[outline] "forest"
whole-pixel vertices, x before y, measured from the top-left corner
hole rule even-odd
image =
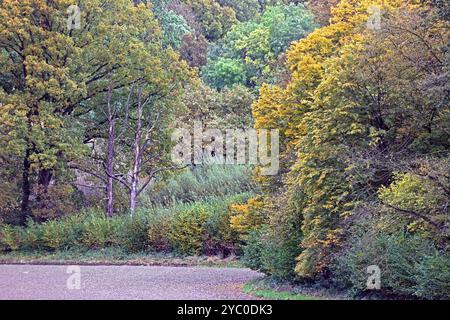
[[[249,268],[263,272],[272,282],[329,289],[353,298],[450,299],[450,4],[448,0],[76,0],[0,0],[0,256],[63,254],[69,252],[82,256],[96,251],[127,258],[134,254],[235,258]],[[261,151],[249,149],[240,160],[228,155],[224,164],[213,161],[237,146],[210,138],[199,142],[194,138],[174,139],[174,133],[181,128],[190,133],[200,125],[202,132],[236,132],[238,146],[250,140],[243,133],[252,132],[271,147],[268,153],[278,160],[278,171],[267,174]],[[174,160],[174,147],[182,140],[195,150],[183,164]],[[209,158],[204,161],[194,161],[196,151]],[[379,272],[379,284],[367,281]],[[248,160],[259,154],[259,162]]]

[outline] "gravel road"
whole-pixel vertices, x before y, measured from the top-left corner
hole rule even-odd
[[[203,299],[208,300],[225,299],[245,300],[254,298],[243,293],[242,289],[243,283],[262,276],[262,275],[249,269],[231,268],[185,267],[117,266],[81,266],[77,267],[38,265],[0,265],[0,300],[18,299],[61,300],[65,299],[74,300],[126,300],[194,300]]]

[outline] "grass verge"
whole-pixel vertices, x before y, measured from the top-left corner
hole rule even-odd
[[[282,283],[274,280],[269,277],[265,277],[265,278],[254,280],[245,284],[243,288],[244,293],[249,294],[256,297],[265,299],[270,300],[321,300],[328,299],[330,298],[319,294],[308,294],[300,292],[300,288],[286,283]]]
[[[216,256],[179,256],[170,254],[150,253],[143,252],[130,254],[114,248],[106,248],[108,249],[98,250],[80,251],[74,250],[47,252],[18,252],[0,253],[0,264],[24,264],[47,265],[126,265],[149,266],[193,266],[216,267],[232,267],[239,268],[244,267],[236,257],[221,258]]]

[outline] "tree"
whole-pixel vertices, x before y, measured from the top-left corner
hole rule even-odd
[[[201,67],[207,63],[207,55],[208,43],[204,36],[200,33],[191,34],[184,35],[181,46],[179,51],[182,58],[192,67]]]
[[[416,7],[405,5],[398,1],[342,1],[334,10],[330,25],[317,30],[291,47],[287,55],[292,78],[286,87],[262,86],[259,100],[253,105],[257,129],[277,126],[282,130],[284,157],[292,161],[286,177],[286,186],[293,192],[297,190],[303,194],[297,205],[303,216],[303,227],[302,253],[298,258],[297,271],[300,276],[311,277],[326,275],[334,253],[340,249],[345,233],[343,222],[362,201],[373,201],[377,196],[378,188],[391,184],[394,170],[389,164],[419,153],[441,152],[448,148],[445,137],[448,126],[448,116],[445,110],[448,99],[448,93],[443,86],[445,75],[445,24],[432,13],[428,15]],[[377,4],[384,13],[381,31],[367,29],[368,8]]]
[[[261,16],[247,22],[238,24],[219,41],[209,52],[208,63],[203,69],[204,80],[210,85],[216,88],[222,88],[226,86],[231,86],[236,83],[242,84],[252,88],[257,87],[264,81],[273,83],[278,80],[279,66],[276,62],[289,45],[294,41],[304,37],[315,28],[313,15],[301,3],[268,7]],[[233,76],[228,78],[225,84],[222,76],[231,70],[223,70],[239,65],[240,77]],[[233,71],[239,71],[234,67]]]
[[[96,140],[102,139],[106,140],[103,153],[100,151],[101,164],[104,170],[104,178],[100,177],[106,184],[107,203],[106,208],[108,217],[113,214],[113,181],[116,181],[126,188],[129,196],[129,207],[132,213],[136,210],[138,197],[155,178],[159,172],[176,168],[171,162],[169,157],[172,144],[170,140],[170,125],[179,107],[184,85],[192,75],[184,62],[180,61],[178,55],[170,49],[165,49],[158,45],[157,38],[146,43],[146,50],[139,55],[139,60],[134,62],[133,67],[134,80],[130,85],[118,90],[113,94],[111,90],[105,95],[106,103],[100,110],[97,123],[104,123],[107,127],[107,133],[103,138],[97,136]],[[120,159],[115,150],[120,148]]]
[[[235,14],[232,8],[222,6],[214,0],[181,0],[191,7],[195,15],[195,19],[200,26],[201,32],[208,41],[215,41],[219,39],[228,32],[237,21]]]
[[[242,21],[240,22],[247,21],[253,19],[258,16],[261,10],[260,3],[259,5],[259,0],[220,0],[218,1],[222,6],[226,6],[231,8],[235,11],[237,20]]]
[[[69,1],[48,1],[30,0],[17,2],[7,0],[1,2],[0,13],[0,47],[2,83],[0,92],[2,128],[1,132],[10,140],[6,152],[11,156],[21,158],[21,223],[31,214],[31,200],[38,206],[45,194],[49,192],[51,182],[55,179],[55,169],[64,167],[70,160],[79,158],[84,151],[82,132],[77,126],[77,122],[70,120],[81,103],[109,90],[108,87],[118,88],[128,82],[127,69],[122,67],[138,56],[133,51],[140,46],[140,36],[144,35],[143,29],[154,33],[156,23],[150,11],[143,5],[133,6],[131,2],[123,0],[105,2],[94,0],[86,1],[81,8],[81,30],[68,30],[66,12],[69,5]]]
[[[240,60],[236,59],[225,58],[221,58],[213,64],[208,64],[203,70],[203,74],[204,78],[207,82],[214,83],[214,87],[220,90],[226,87],[230,87],[234,84],[239,83],[244,83],[246,76],[245,78],[244,68]]]
[[[176,13],[168,8],[168,1],[155,1],[153,9],[163,31],[164,37],[164,44],[170,46],[175,49],[179,49],[182,43],[183,37],[192,32],[188,24],[182,15]]]

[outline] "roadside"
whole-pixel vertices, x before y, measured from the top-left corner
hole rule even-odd
[[[199,266],[225,268],[225,267],[240,268],[244,267],[242,263],[235,256],[231,256],[224,258],[217,256],[179,256],[171,254],[149,253],[143,252],[131,254],[113,248],[100,250],[85,251],[67,250],[69,251],[40,252],[20,252],[0,253],[0,265],[10,264],[11,265],[23,264],[32,265],[108,265],[151,266],[178,266],[182,267]]]
[[[255,297],[270,300],[346,300],[350,298],[344,294],[339,292],[328,290],[319,287],[288,283],[286,282],[277,281],[269,277],[264,277],[262,278],[254,279],[244,285],[243,292],[249,294]]]

